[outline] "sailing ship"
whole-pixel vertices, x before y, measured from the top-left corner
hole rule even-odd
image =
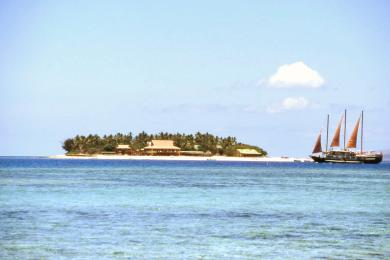
[[[354,127],[350,137],[347,144],[346,141],[346,109],[344,114],[341,118],[337,126],[329,150],[328,147],[329,117],[329,114],[327,117],[326,145],[325,151],[322,150],[321,139],[321,131],[318,136],[311,156],[310,157],[316,162],[320,163],[324,162],[341,163],[369,163],[373,164],[380,163],[383,158],[383,154],[380,152],[371,151],[369,152],[363,152],[363,110],[361,113]],[[343,122],[344,122],[344,140],[343,149],[340,149],[340,134]],[[360,151],[356,150],[359,128],[360,126]]]

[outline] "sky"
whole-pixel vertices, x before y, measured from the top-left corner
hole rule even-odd
[[[109,134],[145,131],[149,133],[168,132],[192,133],[207,132],[220,136],[236,136],[239,141],[259,146],[268,151],[270,155],[305,156],[311,153],[317,134],[326,128],[326,115],[330,113],[330,132],[334,130],[344,110],[347,109],[347,133],[351,130],[361,110],[364,110],[365,149],[377,150],[390,148],[390,23],[389,1],[86,1],[2,1],[0,3],[0,155],[45,155],[62,154],[61,143],[67,138],[80,134]]]

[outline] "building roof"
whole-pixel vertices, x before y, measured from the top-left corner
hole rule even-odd
[[[251,155],[261,155],[257,150],[253,149],[237,149],[237,150],[240,154]]]
[[[119,146],[118,144],[116,148],[119,149],[130,149],[130,146],[125,144],[119,144]]]
[[[180,148],[176,146],[173,145],[174,141],[170,140],[152,140],[148,145],[148,146],[143,149],[159,149],[180,150]]]

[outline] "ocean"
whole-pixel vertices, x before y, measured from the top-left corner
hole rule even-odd
[[[314,258],[349,259],[390,259],[390,163],[386,162],[376,165],[349,165],[337,164],[189,161],[76,160],[62,160],[26,157],[0,157],[0,259],[241,259],[310,259]]]

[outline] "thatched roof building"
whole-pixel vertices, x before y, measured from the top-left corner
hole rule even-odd
[[[116,148],[116,153],[125,154],[131,154],[131,147],[129,145],[125,144],[118,144]]]
[[[263,155],[256,150],[254,149],[237,149],[237,152],[238,156],[243,157],[259,157]]]
[[[180,148],[174,145],[174,141],[170,140],[153,140],[150,142],[148,142],[148,144],[144,149],[145,154],[150,155],[180,155]]]
[[[121,144],[117,145],[116,149],[120,150],[123,149],[130,149],[130,146],[125,144]]]

